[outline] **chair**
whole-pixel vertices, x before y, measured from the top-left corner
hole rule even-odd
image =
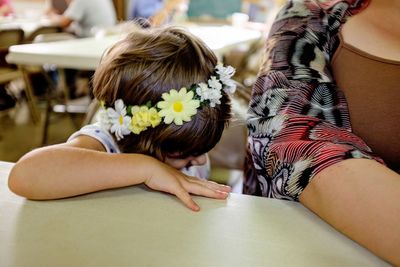
[[[9,64],[5,61],[5,57],[8,52],[8,48],[13,45],[18,44],[20,44],[23,40],[24,36],[24,32],[23,30],[19,28],[14,28],[16,29],[6,29],[0,30],[0,67],[7,67],[9,68],[13,66]]]
[[[46,106],[45,110],[43,128],[41,145],[45,145],[47,142],[50,120],[50,116],[53,111],[57,112],[66,113],[70,115],[70,113],[75,113],[76,111],[73,104],[69,103],[68,94],[68,90],[65,84],[65,78],[63,69],[58,69],[61,88],[57,88],[57,87],[49,76],[47,72],[48,68],[54,68],[51,66],[46,66],[36,67],[28,69],[29,73],[39,72],[44,77],[47,82],[48,86],[46,90]],[[33,37],[32,42],[35,43],[53,42],[70,40],[76,38],[76,36],[70,33],[62,32],[52,32],[52,29],[43,27],[33,33],[30,37]],[[53,106],[53,101],[59,100],[60,95],[56,93],[61,91],[62,96],[61,97],[63,105],[57,105]],[[81,113],[81,111],[77,113]]]
[[[68,40],[75,39],[76,37],[76,36],[70,33],[64,32],[55,32],[53,33],[41,33],[36,35],[32,41],[33,43],[37,43],[52,42]]]
[[[3,84],[11,81],[18,78],[21,78],[21,72],[17,69],[4,67],[0,67],[0,84]]]
[[[0,84],[4,84],[16,79],[23,77],[21,71],[14,65],[8,64],[5,59],[8,52],[9,47],[13,45],[19,44],[23,41],[24,35],[24,30],[17,28],[13,29],[8,29],[0,30]]]
[[[12,29],[6,29],[0,30],[0,48],[2,49],[7,48],[7,50],[9,46],[21,43],[24,37],[24,32],[22,29],[18,28],[14,28]]]

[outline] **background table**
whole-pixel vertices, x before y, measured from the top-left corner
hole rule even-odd
[[[24,32],[25,33],[25,37],[27,37],[36,30],[41,27],[48,26],[55,26],[54,22],[47,18],[42,17],[38,18],[1,18],[0,16],[0,30],[7,29],[21,28]]]
[[[95,38],[96,37],[47,43],[43,43],[11,46],[7,58],[7,62],[21,65],[37,65],[52,64],[64,68],[71,68],[89,70],[95,70],[105,50],[123,37],[123,35],[114,35]],[[230,26],[192,26],[185,27],[201,39],[220,57],[225,52],[238,45],[249,43],[259,39],[262,34],[258,31],[241,28],[237,28]]]
[[[7,187],[7,176],[13,164],[0,162],[0,267],[32,266],[69,266],[186,266],[308,266],[352,266],[390,266],[346,237],[336,231],[298,203],[236,194],[231,194],[226,201],[195,197],[202,210],[197,213],[187,209],[173,196],[157,192],[150,191],[144,187],[136,186],[96,193],[67,199],[52,201],[30,201],[12,194]]]

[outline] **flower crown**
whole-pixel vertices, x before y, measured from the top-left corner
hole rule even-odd
[[[191,121],[192,116],[196,114],[198,107],[208,105],[214,108],[217,104],[221,104],[222,90],[227,93],[232,94],[236,91],[236,83],[230,78],[235,74],[235,69],[231,66],[224,67],[220,62],[215,68],[214,74],[208,79],[207,83],[202,82],[197,84],[193,84],[189,89],[182,87],[179,91],[172,89],[168,92],[162,94],[162,100],[152,106],[150,101],[145,105],[126,106],[122,99],[115,100],[114,107],[105,107],[105,103],[101,101],[101,108],[99,112],[99,121],[102,128],[113,133],[118,140],[123,139],[125,135],[132,133],[137,135],[149,128],[158,126],[162,121],[166,124],[172,124],[181,125],[185,122]]]

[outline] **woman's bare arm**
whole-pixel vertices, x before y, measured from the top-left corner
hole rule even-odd
[[[375,161],[366,159],[349,159],[326,168],[316,175],[300,196],[300,202],[338,230],[384,259],[396,266],[400,266],[400,175],[392,171],[383,165]]]

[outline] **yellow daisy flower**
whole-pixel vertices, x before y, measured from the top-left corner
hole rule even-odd
[[[177,125],[181,125],[185,122],[191,121],[191,117],[197,113],[197,109],[200,105],[200,101],[193,98],[195,94],[191,91],[187,92],[187,89],[183,87],[179,91],[179,92],[174,89],[170,90],[169,93],[163,93],[162,96],[163,101],[158,102],[157,106],[160,110],[159,115],[164,118],[164,123],[169,124],[173,122]]]
[[[161,118],[157,110],[155,109],[157,108],[150,108],[149,111],[149,121],[151,125],[153,128],[157,126],[161,123]]]
[[[136,134],[139,134],[150,126],[154,128],[155,127],[160,124],[161,120],[161,118],[155,108],[150,108],[150,109],[146,106],[133,106],[131,109],[132,116],[128,129],[132,132]]]

